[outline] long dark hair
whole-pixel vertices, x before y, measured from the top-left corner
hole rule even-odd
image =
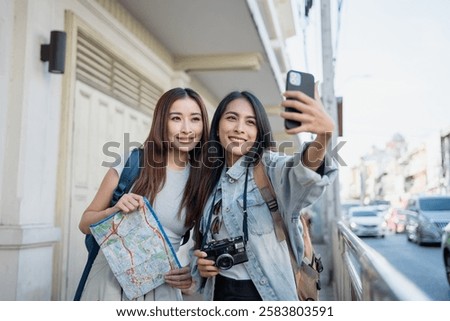
[[[221,143],[218,135],[219,129],[219,122],[225,112],[228,105],[233,101],[237,99],[244,99],[248,101],[254,109],[257,129],[257,137],[252,149],[252,157],[255,163],[259,162],[262,155],[265,150],[274,150],[274,141],[272,136],[272,132],[269,120],[266,112],[262,104],[257,97],[247,91],[234,91],[227,95],[219,104],[214,114],[211,125],[209,140],[202,155],[203,159],[203,164],[201,174],[202,179],[198,181],[198,187],[194,203],[191,209],[195,212],[203,213],[207,201],[214,189],[220,178],[222,170],[226,163],[225,154],[225,150]]]
[[[205,146],[209,131],[209,123],[207,111],[203,100],[198,93],[189,88],[173,88],[162,95],[158,101],[154,111],[152,125],[148,136],[143,145],[144,153],[143,167],[133,189],[134,193],[149,197],[149,201],[153,204],[157,194],[163,188],[166,178],[166,167],[168,163],[169,141],[167,134],[167,127],[169,116],[170,107],[178,100],[187,98],[191,98],[196,102],[200,109],[203,126],[202,136],[200,141],[194,149],[189,152],[190,171],[187,183],[185,187],[179,210],[179,214],[182,208],[186,208],[186,214],[185,226],[191,227],[197,219],[195,212],[189,209],[190,201],[194,196],[194,187],[197,186],[194,178],[200,176],[202,146]]]

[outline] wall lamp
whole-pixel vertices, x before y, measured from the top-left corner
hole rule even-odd
[[[49,62],[48,70],[50,73],[63,74],[65,70],[65,60],[66,38],[66,33],[61,31],[51,31],[50,44],[42,44],[41,47],[40,57],[41,61],[45,62]]]

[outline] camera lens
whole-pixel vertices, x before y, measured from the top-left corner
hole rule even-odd
[[[226,253],[221,255],[216,259],[216,265],[219,269],[223,270],[227,270],[231,268],[233,266],[234,262],[234,261],[233,257],[229,254]]]

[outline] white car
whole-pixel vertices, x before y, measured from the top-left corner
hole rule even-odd
[[[353,207],[349,209],[348,222],[347,220],[348,225],[352,231],[355,235],[360,236],[367,236],[384,237],[386,229],[386,223],[383,216],[375,207],[370,207],[367,206],[363,207]]]

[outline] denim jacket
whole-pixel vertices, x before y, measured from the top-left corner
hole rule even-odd
[[[247,190],[248,233],[247,251],[248,262],[243,263],[263,300],[279,301],[298,300],[287,244],[285,240],[280,242],[276,238],[272,216],[254,180],[253,167],[249,167],[249,172]],[[330,159],[326,158],[322,175],[312,171],[301,164],[301,153],[291,156],[270,152],[264,152],[262,160],[277,197],[278,205],[289,234],[296,258],[300,263],[304,249],[302,234],[303,227],[299,219],[301,209],[310,205],[318,199],[337,174],[337,168],[332,164]],[[231,237],[243,236],[243,195],[246,169],[243,156],[229,170],[225,168],[217,185],[215,202],[222,200],[223,223]],[[213,300],[215,277],[208,278],[204,284],[197,268],[196,257],[192,256],[194,261],[192,265],[192,274],[197,285],[201,285],[205,300]],[[208,237],[207,242],[211,241],[211,233],[206,233],[208,219],[213,199],[212,194],[207,203],[201,220],[200,231]]]

